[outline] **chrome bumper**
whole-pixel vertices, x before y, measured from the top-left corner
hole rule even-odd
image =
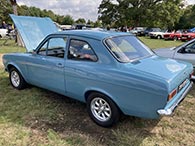
[[[183,90],[185,90],[182,94],[179,99],[178,99],[173,103],[171,105],[167,105],[164,109],[161,109],[157,110],[157,113],[162,116],[170,116],[173,112],[174,110],[185,97],[192,87],[193,83],[194,82],[190,82],[190,84]]]
[[[195,81],[195,76],[191,76],[191,80]]]

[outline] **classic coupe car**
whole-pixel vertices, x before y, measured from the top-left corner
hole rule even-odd
[[[164,37],[165,40],[176,40],[174,41],[179,40],[180,40],[182,36],[183,32],[183,30],[178,30],[175,32],[169,32],[165,33],[163,37]]]
[[[190,81],[190,77],[193,71],[193,67],[190,63],[163,58],[156,55],[147,47],[133,35],[125,33],[102,31],[80,30],[73,30],[61,32],[51,33],[45,37],[43,34],[49,33],[54,27],[50,24],[50,20],[45,21],[44,18],[40,18],[17,16],[11,15],[27,47],[28,53],[14,53],[3,55],[3,61],[6,71],[8,71],[11,84],[15,89],[24,89],[28,83],[43,88],[50,90],[86,103],[89,115],[93,121],[102,126],[107,127],[117,123],[121,114],[135,116],[145,118],[158,118],[162,115],[171,115],[176,107],[185,97],[192,86],[192,82]],[[37,36],[39,40],[41,35],[43,39],[36,47]],[[30,29],[32,24],[34,29]]]
[[[166,31],[160,30],[162,31],[159,31],[149,32],[149,37],[152,38],[159,39],[163,39],[164,37],[164,35]]]
[[[181,37],[182,42],[183,41],[187,41],[191,40],[195,38],[195,32],[186,32],[188,33],[183,33]]]

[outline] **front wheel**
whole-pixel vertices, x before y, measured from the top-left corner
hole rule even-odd
[[[93,121],[97,123],[99,125],[105,127],[109,127],[117,123],[120,117],[120,112],[118,108],[114,102],[108,97],[100,93],[93,93],[91,94],[90,94],[87,100],[87,108],[89,115]]]
[[[162,38],[159,34],[157,37],[157,39],[161,39]]]
[[[13,68],[10,69],[9,73],[9,77],[11,85],[15,88],[19,90],[24,89],[25,88],[27,83],[26,83],[24,79],[20,73],[17,69],[13,67]]]

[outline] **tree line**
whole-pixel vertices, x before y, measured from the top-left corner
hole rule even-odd
[[[187,5],[187,1],[185,0],[102,0],[101,5],[100,3],[98,14],[99,12],[99,20],[101,20],[104,25],[111,25],[111,27],[127,26],[131,26],[133,27],[137,26],[154,27],[159,27],[163,29],[186,29],[190,28],[195,27],[195,5]]]
[[[54,21],[62,25],[71,25],[76,23],[81,24],[86,24],[91,25],[95,27],[100,27],[101,25],[102,24],[98,20],[94,22],[90,20],[87,20],[87,22],[84,18],[80,18],[76,20],[74,20],[72,16],[68,15],[59,15],[54,13],[53,11],[44,9],[45,10],[38,9],[40,8],[33,7],[29,7],[25,5],[21,5],[23,6],[17,6],[17,9],[18,15],[27,16],[45,17],[49,17]],[[12,6],[9,0],[0,0],[0,23],[4,21],[8,23],[12,23],[12,21],[10,17],[9,18],[9,14],[12,14],[13,12]]]
[[[114,27],[129,26],[134,27],[138,26],[151,27],[159,27],[163,29],[186,29],[190,28],[195,27],[195,5],[191,5],[187,6],[186,4],[186,0],[102,0],[102,1],[98,8],[98,20],[95,22],[88,20],[87,21],[83,18],[81,18],[74,20],[72,16],[68,15],[58,15],[50,10],[42,10],[36,7],[18,6],[18,15],[44,17],[50,17],[54,21],[62,25],[71,25],[75,23],[79,23],[91,25],[95,27],[99,27],[101,26],[108,27],[106,26]],[[11,4],[9,0],[0,0],[0,20],[8,23],[12,23],[9,14],[13,12]]]

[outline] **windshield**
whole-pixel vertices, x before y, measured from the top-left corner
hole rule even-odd
[[[130,62],[134,60],[136,60],[140,58],[147,57],[153,55],[153,52],[138,39],[136,37],[127,35],[129,36],[121,36],[110,38],[105,41],[110,50],[119,61],[124,62]]]

